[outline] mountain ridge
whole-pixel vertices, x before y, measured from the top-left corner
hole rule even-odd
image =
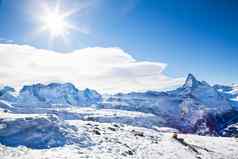
[[[70,83],[51,83],[47,85],[41,84],[37,84],[25,86],[21,89],[18,95],[11,95],[15,88],[5,87],[0,92],[0,100],[8,101],[16,107],[34,108],[47,107],[68,107],[75,106],[79,107],[92,106],[96,106],[97,108],[114,109],[118,109],[130,111],[135,111],[153,114],[162,118],[166,121],[165,126],[177,129],[185,133],[196,133],[202,135],[218,135],[221,129],[223,129],[230,124],[235,124],[236,120],[230,121],[231,118],[236,118],[237,113],[234,106],[238,103],[229,99],[235,97],[231,89],[228,94],[228,85],[227,87],[219,85],[211,86],[206,82],[197,80],[195,76],[189,73],[184,85],[174,90],[165,92],[153,91],[140,92],[120,93],[104,97],[96,91],[88,88],[84,90],[80,90]],[[222,87],[224,91],[221,91]]]

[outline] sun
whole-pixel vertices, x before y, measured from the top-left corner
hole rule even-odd
[[[47,14],[43,20],[45,30],[50,31],[48,32],[52,35],[50,36],[57,37],[62,36],[69,31],[67,27],[68,25],[63,16],[57,13],[49,13],[48,16]]]
[[[39,20],[41,24],[41,27],[39,31],[40,33],[43,32],[48,32],[51,40],[54,39],[52,40],[59,38],[65,38],[66,35],[70,33],[73,29],[77,29],[78,28],[71,24],[70,24],[67,19],[75,12],[73,11],[65,11],[62,9],[61,8],[59,2],[54,8],[50,8],[46,3],[44,6],[41,15],[39,16]]]

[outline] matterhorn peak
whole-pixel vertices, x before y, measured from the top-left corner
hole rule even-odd
[[[185,87],[194,87],[196,86],[201,82],[197,80],[193,74],[189,73],[187,77],[184,85],[182,86]]]

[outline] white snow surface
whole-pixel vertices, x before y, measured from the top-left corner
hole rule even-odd
[[[0,143],[0,158],[4,159],[77,159],[82,158],[97,159],[175,159],[199,159],[197,158],[206,159],[237,159],[238,153],[238,140],[234,138],[214,137],[209,137],[185,134],[178,134],[178,138],[184,139],[186,146],[181,143],[173,137],[172,129],[166,128],[161,128],[161,131],[120,123],[112,121],[110,123],[98,121],[90,121],[78,119],[72,120],[64,120],[65,124],[76,128],[77,133],[87,137],[90,141],[91,144],[87,146],[83,146],[79,144],[68,144],[58,147],[43,149],[34,149],[23,146],[14,147],[6,146]],[[78,109],[74,108],[72,109],[64,109],[64,111],[84,114],[94,114],[94,116],[110,116],[115,113],[117,117],[133,116],[135,117],[152,116],[148,114],[133,112],[109,110],[99,110],[94,109],[96,113],[93,113],[93,108],[87,109]],[[24,118],[30,117],[34,119],[44,118],[45,114],[19,114],[5,113],[4,117],[1,115],[2,120],[18,120]],[[34,134],[29,134],[29,137],[34,136]],[[62,110],[54,110],[58,112]]]
[[[234,84],[231,86],[215,85],[215,86],[220,93],[224,93],[222,94],[227,97],[231,102],[231,104],[233,107],[234,108],[238,110],[238,85],[236,84]]]
[[[112,123],[124,124],[141,127],[151,128],[155,128],[165,123],[164,119],[163,119],[158,116],[149,113],[145,113],[132,111],[121,110],[113,109],[99,109],[91,107],[84,107],[86,108],[80,107],[73,107],[69,108],[63,108],[59,109],[53,113],[64,119],[68,120],[73,119],[77,119],[89,121],[96,121],[102,123]]]
[[[234,85],[233,87],[232,85],[232,90],[227,93],[231,94],[233,97],[230,99],[233,101],[238,102],[238,85]]]
[[[238,85],[234,85],[233,84],[232,89],[229,93],[233,94],[234,96],[236,94],[237,96],[238,92]]]
[[[0,120],[0,143],[4,144],[4,145],[16,147],[17,146],[25,146],[31,148],[38,149],[42,149],[54,147],[62,146],[66,144],[78,144],[81,146],[87,146],[92,144],[91,141],[80,128],[77,131],[76,127],[69,125],[63,121],[58,119],[56,116],[50,115],[40,115],[36,116],[32,115],[26,116],[20,114],[18,118],[16,114],[12,116],[8,113],[5,117]]]

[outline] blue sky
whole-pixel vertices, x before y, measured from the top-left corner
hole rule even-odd
[[[83,28],[87,32],[76,31],[72,31],[67,35],[68,45],[63,39],[57,38],[49,47],[49,32],[44,32],[38,35],[34,34],[39,29],[40,25],[37,17],[43,13],[39,6],[44,1],[36,0],[2,0],[0,3],[0,39],[1,43],[5,43],[26,44],[38,48],[52,50],[65,53],[84,48],[91,47],[119,47],[139,61],[156,61],[169,64],[164,73],[172,77],[184,77],[190,72],[196,75],[200,79],[206,80],[211,83],[223,83],[225,84],[238,83],[237,65],[238,53],[238,20],[238,2],[234,0],[229,1],[223,0],[218,2],[213,0],[124,0],[117,1],[111,0],[61,0],[61,7],[66,10],[76,9],[79,10],[67,19],[72,24]],[[50,6],[55,6],[56,1],[46,1]]]

